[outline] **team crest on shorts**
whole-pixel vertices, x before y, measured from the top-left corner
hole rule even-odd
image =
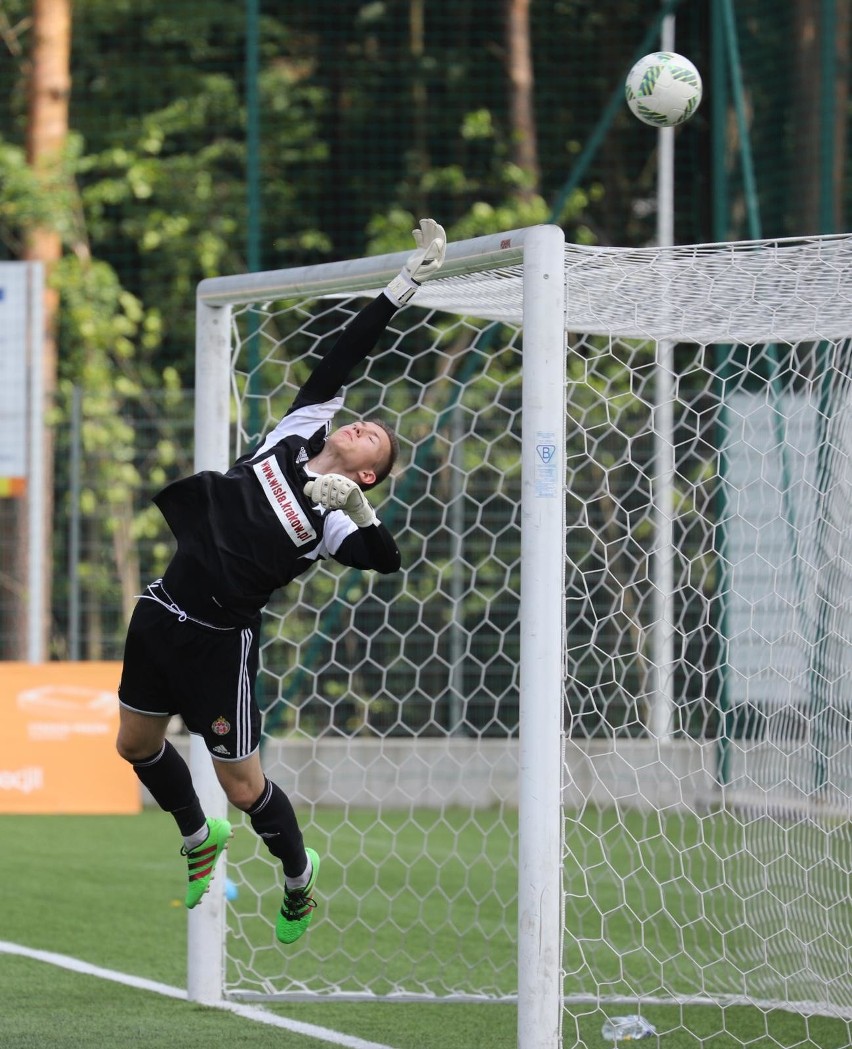
[[[230,731],[231,725],[224,717],[220,716],[213,721],[211,726],[212,730],[216,735],[221,736],[225,735]]]

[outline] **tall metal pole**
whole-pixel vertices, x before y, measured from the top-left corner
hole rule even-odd
[[[43,356],[44,334],[44,263],[31,261],[27,266],[28,299],[29,385],[29,449],[27,499],[27,660],[32,663],[41,663],[46,659],[45,642],[47,613],[45,596],[50,591],[46,584],[46,506],[45,491],[48,464],[45,443],[45,382]]]
[[[221,423],[229,418],[230,398],[230,326],[231,310],[227,307],[212,307],[198,301],[196,316],[195,435],[194,467],[196,471],[227,469],[230,451],[228,428]],[[225,878],[227,857],[223,854],[217,867],[218,875],[212,884],[203,906],[188,912],[188,967],[187,992],[190,1000],[204,1004],[215,1004],[221,1000],[224,981]],[[226,798],[219,784],[203,739],[193,734],[190,738],[190,766],[195,787],[206,814],[214,818],[224,818],[227,814]]]
[[[524,250],[524,372],[522,396],[522,450],[520,654],[518,965],[518,1049],[557,1049],[560,1043],[562,1012],[562,941],[563,937],[561,792],[562,772],[564,645],[566,353],[565,317],[564,234],[557,226],[542,226],[530,232]]]
[[[245,64],[246,128],[247,238],[247,264],[249,272],[256,272],[261,268],[260,175],[260,119],[259,96],[259,0],[246,0],[246,47]]]
[[[717,609],[715,622],[719,647],[718,665],[723,669],[717,681],[719,718],[718,741],[716,753],[716,778],[723,789],[731,780],[732,741],[736,714],[731,706],[728,667],[728,612],[730,601],[730,570],[727,556],[729,551],[727,498],[729,462],[726,447],[729,431],[729,412],[726,402],[726,381],[730,358],[730,346],[715,344],[714,351],[715,373],[713,383],[718,406],[718,417],[715,425],[716,445],[719,452],[719,483],[714,499],[716,523],[717,579],[715,602]],[[724,17],[720,0],[713,0],[711,12],[711,107],[713,226],[712,239],[720,242],[727,240],[730,208],[727,166],[727,117],[729,105]]]
[[[464,495],[461,480],[464,474],[463,451],[463,431],[460,407],[455,405],[452,412],[450,425],[451,439],[450,466],[451,490],[449,509],[452,539],[452,574],[450,580],[452,607],[449,650],[450,658],[448,729],[450,736],[463,736],[463,725],[466,715],[464,684],[465,639],[464,618],[464,588],[466,571],[463,560],[464,544]]]
[[[836,215],[834,196],[835,138],[837,78],[837,46],[836,42],[837,14],[835,0],[821,0],[820,11],[820,92],[819,173],[820,185],[819,208],[819,233],[826,234],[835,233]]]
[[[260,29],[259,24],[259,0],[246,0],[246,174],[247,196],[247,235],[246,242],[247,268],[249,272],[258,272],[262,267],[261,225],[260,139],[259,60]],[[247,333],[248,405],[247,432],[255,439],[260,437],[262,425],[258,398],[251,396],[255,383],[255,370],[259,363],[259,323],[256,314],[252,313],[248,316]]]
[[[81,523],[80,505],[82,481],[82,388],[76,383],[72,389],[69,436],[70,452],[68,556],[68,657],[73,661],[80,660],[80,587],[79,574]]]
[[[648,729],[653,737],[665,741],[671,737],[674,727],[674,539],[673,531],[675,466],[673,429],[674,367],[674,344],[669,340],[660,340],[657,345],[657,359],[655,373],[655,402],[653,424],[655,451],[653,498],[655,544],[652,569],[654,584],[654,619],[651,634],[651,699]],[[674,245],[674,128],[659,128],[658,134],[657,209],[657,243],[664,251]],[[663,19],[661,33],[662,51],[673,51],[675,47],[675,16],[671,13]]]

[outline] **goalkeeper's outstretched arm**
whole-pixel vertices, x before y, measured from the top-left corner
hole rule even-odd
[[[447,242],[444,228],[432,219],[423,219],[413,234],[417,248],[407,260],[401,271],[379,295],[362,309],[347,326],[328,352],[315,366],[310,376],[299,391],[290,411],[307,404],[319,404],[331,399],[347,381],[354,370],[372,351],[395,312],[410,301],[424,281],[438,273],[445,259]]]

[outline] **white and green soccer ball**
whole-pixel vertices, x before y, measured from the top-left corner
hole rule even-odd
[[[689,119],[697,109],[702,97],[702,82],[699,72],[690,60],[673,52],[655,52],[640,59],[631,69],[626,79],[625,96],[629,108],[638,119],[646,124],[657,127],[667,127],[679,125]]]

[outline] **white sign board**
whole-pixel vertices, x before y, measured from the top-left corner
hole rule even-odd
[[[725,621],[729,660],[728,700],[733,706],[749,702],[765,711],[813,704],[815,689],[838,698],[852,680],[852,627],[848,613],[852,604],[852,525],[848,510],[852,481],[849,463],[848,403],[834,403],[831,420],[806,392],[777,394],[770,400],[760,392],[735,394],[727,402],[726,489],[737,512],[729,515],[725,541],[728,570]],[[825,441],[833,451],[820,473],[819,445]],[[819,669],[817,661],[825,656],[826,646],[830,646],[832,667]],[[830,440],[819,429],[831,425]]]
[[[27,263],[0,263],[0,478],[25,478],[27,471],[27,428],[29,395],[28,386],[28,349],[31,316],[29,267]]]

